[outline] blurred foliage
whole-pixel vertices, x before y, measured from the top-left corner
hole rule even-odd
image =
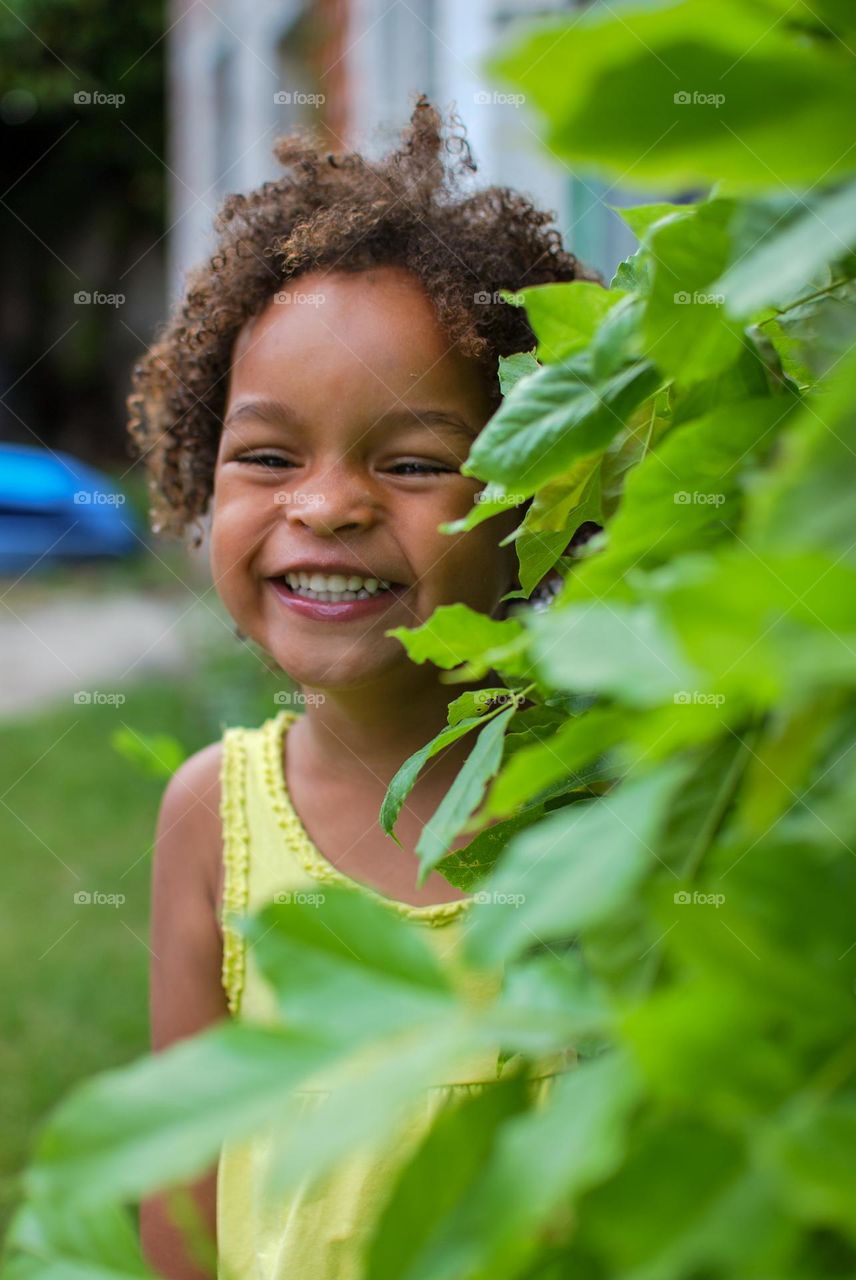
[[[391,1139],[402,1108],[424,1108],[424,1090],[486,1044],[519,1067],[465,1102],[442,1108],[366,1233],[364,1276],[383,1280],[849,1280],[856,1272],[856,1002],[856,817],[851,759],[856,735],[856,410],[856,160],[852,140],[856,11],[839,1],[732,0],[717,6],[685,0],[669,5],[602,6],[524,37],[494,67],[543,111],[551,146],[571,162],[662,182],[725,180],[695,205],[651,205],[625,213],[641,244],[602,295],[579,282],[522,291],[538,342],[534,356],[503,371],[506,399],[474,444],[464,469],[491,490],[459,526],[467,528],[532,495],[516,538],[524,583],[555,564],[564,582],[552,604],[495,622],[459,604],[441,608],[421,628],[395,632],[415,662],[433,662],[453,690],[491,672],[497,681],[485,699],[465,687],[450,703],[447,728],[400,768],[380,816],[389,835],[421,768],[444,744],[471,735],[473,750],[418,842],[421,864],[476,892],[463,943],[468,976],[500,978],[495,998],[467,1000],[416,926],[370,894],[325,886],[325,902],[272,904],[242,924],[282,1015],[277,1025],[233,1021],[74,1090],[44,1126],[26,1181],[28,1199],[16,1220],[4,1280],[99,1269],[116,1277],[146,1274],[121,1206],[203,1171],[224,1140],[277,1126],[269,1179],[272,1194],[321,1178],[345,1156]],[[323,1104],[294,1120],[293,1093],[331,1068],[337,1084]],[[540,1102],[526,1088],[547,1058],[571,1053]],[[584,521],[605,525],[571,563],[562,551]],[[462,831],[472,844],[448,854]]]
[[[151,246],[139,272],[161,267],[157,247],[165,226],[165,20],[162,0],[117,7],[104,0],[21,0],[0,8],[0,143],[3,159],[4,214],[3,261],[9,308],[4,334],[5,370],[10,383],[23,379],[11,396],[7,432],[35,444],[22,422],[49,444],[69,447],[96,461],[127,456],[117,407],[126,389],[127,368],[116,368],[116,354],[134,343],[120,328],[117,310],[109,306],[72,306],[76,291],[130,294],[143,276],[122,275]],[[123,95],[120,104],[75,101],[79,94]],[[22,377],[38,361],[38,376]],[[61,341],[57,341],[73,321],[74,329]]]
[[[19,1196],[18,1174],[27,1157],[33,1131],[60,1094],[96,1070],[130,1061],[148,1046],[147,971],[151,850],[166,764],[219,738],[225,724],[256,724],[272,712],[274,691],[282,685],[244,646],[222,634],[216,645],[195,650],[190,669],[178,677],[155,676],[125,687],[126,704],[62,705],[0,724],[0,842],[4,850],[4,909],[0,943],[0,966],[15,979],[4,984],[0,1000],[0,1074],[3,1078],[0,1165],[0,1226],[4,1227]],[[125,894],[124,904],[76,906],[73,895],[80,890]],[[84,579],[90,590],[96,569]]]

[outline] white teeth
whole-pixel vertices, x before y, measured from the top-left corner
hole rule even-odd
[[[386,580],[356,575],[309,573],[302,570],[285,574],[286,581],[291,588],[310,598],[328,601],[366,599],[390,588],[391,584]]]

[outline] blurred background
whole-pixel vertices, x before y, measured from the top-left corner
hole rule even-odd
[[[300,124],[318,128],[330,148],[356,147],[373,154],[388,148],[409,117],[415,95],[423,91],[443,112],[454,106],[465,123],[479,168],[475,182],[515,185],[554,211],[568,247],[607,276],[634,243],[610,205],[635,201],[560,163],[539,145],[536,119],[484,75],[483,60],[524,22],[582,6],[529,0],[180,0],[117,5],[101,0],[19,0],[0,5],[2,273],[0,396],[0,845],[3,850],[0,1017],[3,1090],[0,1220],[6,1220],[39,1118],[76,1079],[135,1057],[147,1048],[148,917],[150,858],[157,809],[166,779],[185,755],[218,738],[226,724],[259,722],[274,712],[278,678],[236,633],[210,586],[203,554],[152,537],[147,526],[143,478],[127,452],[124,405],[131,370],[181,290],[184,272],[211,248],[213,215],[224,196],[277,176],[271,153],[274,137]]]

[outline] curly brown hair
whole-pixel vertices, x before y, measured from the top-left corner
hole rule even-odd
[[[323,153],[315,137],[298,132],[279,138],[273,154],[289,172],[249,193],[228,195],[214,222],[219,239],[211,260],[189,273],[184,294],[152,346],[135,367],[127,401],[132,450],[148,467],[153,531],[179,534],[207,511],[226,400],[232,346],[243,323],[262,310],[284,283],[317,268],[354,272],[382,265],[403,265],[419,278],[451,343],[484,367],[493,407],[499,405],[498,357],[531,349],[536,341],[523,309],[501,301],[498,292],[551,282],[598,278],[565,249],[551,213],[537,209],[522,193],[507,187],[487,187],[466,194],[455,189],[458,176],[476,168],[461,120],[452,113],[447,126],[423,94],[418,99],[398,149],[374,162],[357,153]]]

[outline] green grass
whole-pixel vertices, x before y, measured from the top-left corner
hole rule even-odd
[[[0,1224],[4,1229],[19,1194],[18,1173],[29,1157],[40,1121],[77,1080],[133,1059],[148,1048],[147,980],[151,845],[165,779],[149,776],[114,750],[110,738],[123,722],[142,734],[170,734],[190,752],[218,738],[226,724],[258,724],[277,710],[272,693],[283,684],[237,643],[233,650],[208,654],[189,678],[153,680],[127,689],[124,706],[70,705],[27,719],[0,725],[0,845],[4,849],[3,919],[0,931],[0,963],[5,980],[0,988],[0,1074],[4,1083],[0,1129],[4,1137],[0,1159]],[[126,895],[122,906],[75,904],[74,896],[79,890]]]

